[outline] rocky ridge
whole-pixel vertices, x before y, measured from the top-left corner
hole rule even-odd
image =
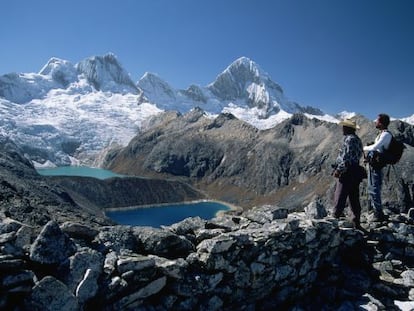
[[[315,119],[310,119],[301,114],[296,114],[271,129],[261,131],[231,114],[224,113],[213,119],[207,117],[201,109],[194,109],[186,114],[171,112],[162,114],[149,123],[148,127],[133,139],[127,147],[112,151],[107,156],[104,166],[119,173],[162,178],[175,178],[184,181],[205,192],[212,198],[243,206],[247,208],[259,204],[276,204],[291,209],[301,209],[317,197],[324,199],[326,204],[330,203],[333,190],[334,180],[331,175],[332,165],[335,161],[342,139],[342,131],[339,125]],[[404,141],[407,147],[401,160],[390,172],[384,184],[384,201],[402,206],[405,212],[413,206],[414,168],[414,127],[408,124],[400,121],[393,121],[389,128],[395,136]],[[361,128],[358,132],[363,142],[367,143],[374,140],[376,132],[371,121],[357,115],[357,121]],[[361,185],[363,206],[367,206],[366,181]]]
[[[356,310],[411,310],[414,306],[414,208],[402,213],[399,209],[386,208],[388,221],[380,223],[367,223],[367,213],[363,213],[363,225],[367,231],[356,230],[344,219],[334,219],[329,216],[329,209],[319,200],[310,202],[302,212],[291,212],[286,208],[276,205],[261,205],[245,211],[231,211],[208,221],[196,217],[162,228],[137,227],[113,225],[93,208],[87,209],[78,206],[70,196],[56,185],[50,185],[48,179],[38,176],[31,165],[12,142],[4,139],[0,156],[1,179],[0,262],[0,308],[7,310],[232,310],[237,305],[240,310]],[[34,218],[30,211],[21,207],[33,207],[38,218]]]
[[[0,217],[10,217],[17,221],[36,227],[45,225],[49,221],[54,219],[67,220],[67,221],[75,219],[80,223],[86,223],[90,226],[99,225],[108,225],[113,223],[103,215],[102,209],[90,206],[86,206],[82,207],[75,203],[72,197],[62,188],[47,182],[42,176],[38,175],[31,162],[24,157],[22,152],[11,140],[0,135]]]
[[[1,198],[0,245],[0,308],[6,310],[124,310],[132,309],[149,310],[231,310],[236,305],[243,310],[272,310],[276,308],[291,310],[334,310],[342,308],[377,310],[407,310],[413,307],[414,291],[414,209],[403,213],[398,210],[386,209],[390,221],[382,223],[368,223],[364,212],[363,222],[367,233],[353,229],[345,219],[331,219],[322,201],[311,201],[302,212],[289,212],[287,208],[277,205],[259,205],[248,210],[226,213],[208,221],[197,218],[190,218],[168,227],[156,228],[114,225],[99,209],[91,205],[80,206],[62,187],[37,174],[31,164],[22,154],[20,149],[8,139],[2,138],[0,157]],[[223,116],[213,124],[220,125],[231,116]]]
[[[133,177],[110,178],[105,180],[99,180],[89,177],[65,176],[49,176],[46,179],[58,185],[62,188],[81,206],[95,206],[100,209],[118,208],[136,206],[178,203],[189,201],[195,201],[205,199],[205,195],[185,183],[179,181]]]

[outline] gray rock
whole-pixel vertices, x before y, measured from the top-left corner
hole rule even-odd
[[[95,281],[96,283],[102,272],[102,268],[104,259],[102,254],[94,250],[86,248],[79,251],[75,254],[69,258],[69,272],[65,275],[67,275],[67,279],[66,283],[69,289],[73,292],[78,288],[81,281],[85,281],[86,274],[88,271],[88,283]]]
[[[410,269],[401,273],[401,277],[403,278],[404,285],[408,287],[414,288],[414,269]]]
[[[1,287],[4,289],[9,289],[14,288],[20,286],[24,284],[34,285],[35,276],[33,272],[29,270],[23,270],[23,271],[13,274],[8,275],[2,279],[1,283]]]
[[[211,239],[207,240],[203,240],[197,247],[197,251],[199,252],[212,253],[222,253],[228,251],[232,245],[236,243],[236,241],[231,237],[227,236],[218,236],[218,237]]]
[[[47,276],[38,282],[33,288],[31,295],[26,302],[26,306],[27,310],[50,311],[54,311],[58,310],[63,311],[73,311],[80,310],[80,307],[76,298],[64,284],[58,280],[51,276]]]
[[[134,255],[128,256],[120,256],[117,262],[117,268],[120,273],[124,273],[128,271],[139,271],[145,269],[151,268],[155,266],[155,260],[152,258],[146,256],[135,254]]]
[[[194,250],[194,245],[189,240],[182,236],[175,234],[171,232],[158,229],[142,227],[137,227],[133,229],[133,230],[136,237],[142,246],[145,252],[151,254],[164,257],[171,259],[183,257],[187,257],[189,253]]]
[[[210,275],[200,273],[196,274],[189,274],[184,279],[178,280],[172,284],[173,290],[174,293],[180,296],[189,297],[195,297],[203,293],[209,293],[213,291],[216,287],[223,279],[223,273],[218,273]]]
[[[150,258],[154,258],[155,262],[155,266],[161,270],[165,275],[172,278],[179,279],[183,277],[187,271],[189,265],[187,261],[181,258],[180,258],[173,260],[169,260],[161,257],[155,256],[149,256]]]
[[[8,233],[17,231],[21,226],[21,223],[17,222],[12,219],[8,218],[4,218],[0,223],[0,235],[5,234],[3,233]]]
[[[199,217],[189,217],[185,219],[168,227],[165,228],[169,230],[170,230],[176,234],[181,235],[195,234],[195,232],[201,229],[204,229],[207,222],[206,220],[202,219]]]
[[[30,248],[32,243],[36,237],[36,229],[30,226],[23,226],[17,231],[16,236],[15,245],[25,251],[30,251]]]
[[[0,271],[4,271],[8,272],[11,271],[15,271],[18,269],[23,268],[26,264],[26,262],[22,259],[17,259],[13,256],[9,254],[10,255],[0,255]]]
[[[9,232],[1,234],[0,235],[0,244],[4,244],[8,242],[14,241],[16,237],[16,232],[12,231],[13,232]]]
[[[140,305],[140,299],[146,298],[155,294],[162,290],[166,284],[166,277],[162,277],[155,280],[145,286],[141,288],[136,292],[127,296],[123,297],[116,305],[117,309],[123,310],[127,308],[132,309]]]
[[[325,208],[320,201],[313,201],[305,207],[305,213],[309,218],[314,219],[321,219],[327,216],[327,212]]]
[[[114,251],[118,253],[122,250],[138,250],[138,243],[136,238],[133,233],[131,226],[110,226],[112,227],[107,226],[102,228],[95,240],[98,243],[102,243],[108,251]]]
[[[44,227],[41,232],[32,245],[30,251],[30,259],[35,262],[43,264],[56,264],[61,262],[76,252],[76,246],[74,242],[65,234],[61,231],[58,225],[55,221],[49,221]]]
[[[104,265],[103,269],[106,274],[110,275],[115,271],[117,259],[118,259],[116,252],[112,251],[114,252],[107,253],[104,261]]]
[[[98,280],[100,275],[100,273],[95,270],[89,269],[87,269],[83,278],[81,281],[78,285],[75,291],[75,294],[78,299],[78,300],[81,305],[83,304],[91,298],[95,296],[99,288],[98,284]]]
[[[93,240],[95,237],[99,232],[99,231],[88,226],[82,224],[71,222],[65,222],[60,226],[61,230],[73,238],[79,238],[89,240]]]

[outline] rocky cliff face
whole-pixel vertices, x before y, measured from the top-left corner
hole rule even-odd
[[[106,180],[98,180],[94,178],[82,177],[52,177],[40,176],[30,162],[23,155],[22,151],[9,139],[0,136],[0,215],[5,216],[32,226],[41,226],[51,220],[58,222],[76,220],[81,223],[106,225],[114,223],[103,214],[104,208],[115,208],[142,205],[191,201],[205,199],[204,195],[183,182],[133,177],[127,178],[114,178]]]
[[[105,166],[120,173],[144,176],[166,176],[184,180],[207,192],[211,197],[248,207],[258,203],[277,203],[290,209],[301,209],[317,196],[330,203],[334,182],[331,165],[335,162],[342,140],[342,129],[339,125],[314,119],[308,119],[304,115],[298,114],[269,130],[261,131],[229,114],[221,114],[216,119],[207,118],[200,109],[196,109],[185,115],[174,113],[164,114],[151,124],[149,128],[134,138],[126,148],[109,153]],[[407,210],[412,204],[412,196],[414,159],[412,146],[413,138],[413,127],[400,121],[394,121],[390,128],[396,136],[400,136],[408,146],[400,163],[395,166],[384,183],[384,195],[385,201],[404,203]],[[364,143],[374,140],[376,133],[372,122],[358,116],[361,127],[358,133]],[[366,193],[366,181],[361,185],[362,193]],[[368,199],[363,194],[362,201]]]
[[[50,177],[46,178],[66,190],[70,195],[79,205],[87,207],[90,206],[95,206],[100,209],[126,207],[167,203],[177,203],[205,199],[204,195],[187,184],[182,182],[157,179],[153,179],[133,177],[112,178],[105,180],[98,180],[94,178],[66,176],[56,177]]]
[[[67,221],[75,219],[79,222],[85,222],[89,225],[104,224],[111,224],[112,222],[104,216],[101,209],[95,208],[83,208],[75,203],[74,201],[63,188],[47,182],[42,176],[38,175],[36,171],[30,162],[24,158],[23,154],[15,144],[8,139],[0,136],[0,213],[1,217],[10,217],[17,221],[33,226],[41,226],[52,220]]]

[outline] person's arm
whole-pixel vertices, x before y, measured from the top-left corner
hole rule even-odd
[[[387,131],[383,131],[380,136],[378,140],[373,144],[368,146],[364,146],[364,151],[370,151],[374,150],[379,152],[383,152],[386,148],[387,149],[391,141],[392,135]]]

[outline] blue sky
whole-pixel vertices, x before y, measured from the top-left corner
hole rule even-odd
[[[165,0],[26,0],[3,0],[1,6],[0,31],[0,74],[15,72],[38,72],[51,57],[58,57],[76,63],[88,57],[113,52],[135,82],[147,71],[155,73],[176,88],[187,88],[190,84],[207,85],[232,62],[243,55],[252,59],[283,88],[286,96],[304,106],[308,105],[317,107],[332,115],[345,110],[360,113],[372,119],[381,111],[399,118],[414,115],[414,1],[408,0]]]

